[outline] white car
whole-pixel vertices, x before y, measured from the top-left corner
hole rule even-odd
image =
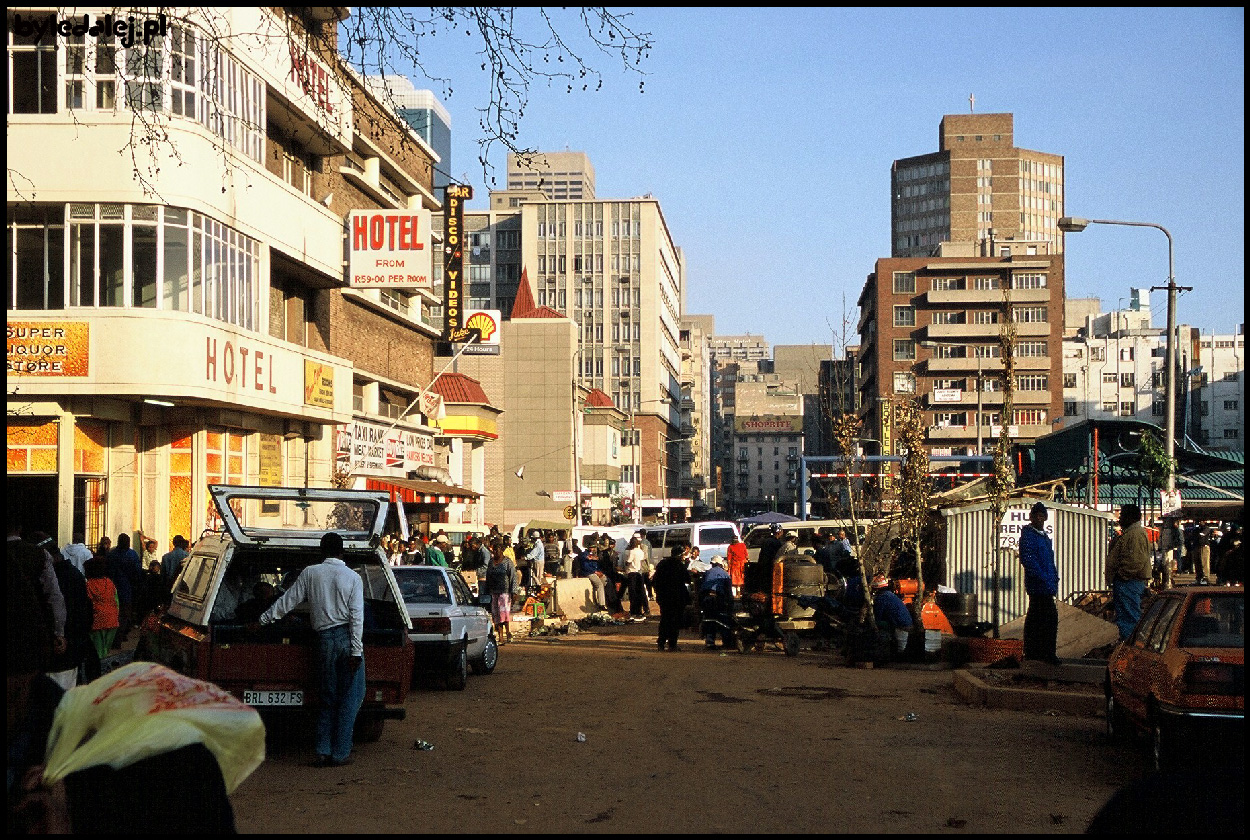
[[[461,575],[453,570],[438,566],[400,566],[391,568],[411,620],[410,636],[415,652],[414,667],[418,673],[431,672],[444,675],[447,688],[457,690],[465,689],[469,668],[476,674],[490,674],[495,668],[498,657],[498,647],[492,619],[489,610],[479,605]]]

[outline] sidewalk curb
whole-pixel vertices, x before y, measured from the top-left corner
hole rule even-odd
[[[965,668],[954,671],[954,690],[966,703],[991,708],[1021,711],[1052,711],[1084,716],[1100,716],[1104,710],[1104,700],[1102,695],[990,686]]]

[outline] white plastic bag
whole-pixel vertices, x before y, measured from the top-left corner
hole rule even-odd
[[[265,760],[265,728],[257,712],[216,685],[187,677],[156,663],[138,662],[122,667],[86,685],[69,690],[58,705],[48,741],[44,782],[49,785],[76,771],[103,764],[118,770],[144,759],[201,742],[218,761],[229,794]]]

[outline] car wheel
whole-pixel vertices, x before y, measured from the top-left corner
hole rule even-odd
[[[468,665],[467,660],[467,652],[462,648],[446,677],[446,688],[450,690],[464,690],[467,684]]]
[[[480,675],[487,675],[493,672],[498,660],[498,646],[494,635],[488,635],[483,650],[482,655],[471,662],[470,664],[474,673]]]
[[[362,743],[373,743],[381,739],[386,719],[376,715],[360,715],[356,721],[353,733],[355,741]]]

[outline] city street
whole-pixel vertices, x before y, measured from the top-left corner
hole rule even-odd
[[[242,832],[481,832],[504,833],[641,832],[1006,832],[1079,833],[1117,787],[1142,776],[1145,760],[1138,748],[1106,745],[1101,718],[978,709],[961,704],[952,689],[952,672],[892,669],[863,670],[831,665],[828,655],[805,650],[792,660],[777,652],[744,655],[707,651],[683,630],[682,651],[671,654],[654,650],[655,621],[565,637],[524,639],[502,647],[499,667],[491,677],[472,677],[463,693],[422,685],[409,696],[407,720],[389,723],[380,743],[359,745],[353,765],[334,769],[312,769],[308,736],[273,733],[267,760],[233,795],[238,827]]]

